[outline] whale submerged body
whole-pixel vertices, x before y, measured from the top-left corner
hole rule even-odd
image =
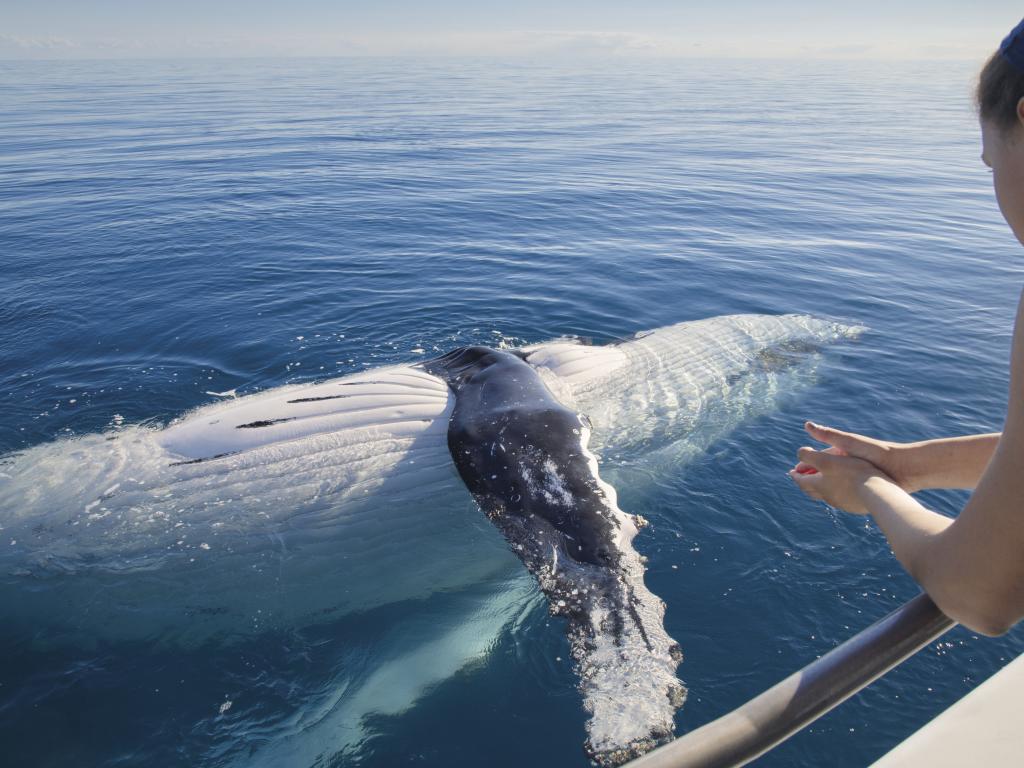
[[[614,490],[597,476],[597,453],[638,455],[682,445],[693,452],[770,406],[779,392],[797,385],[820,347],[857,330],[804,316],[737,315],[676,324],[606,347],[561,340],[508,352],[470,348],[425,364],[389,366],[315,384],[288,386],[201,408],[162,429],[139,426],[42,445],[0,460],[0,526],[9,545],[0,549],[0,594],[7,623],[46,643],[131,639],[193,644],[289,625],[304,625],[471,584],[494,584],[495,595],[522,594],[522,562],[534,574],[555,612],[565,616],[587,710],[589,752],[616,762],[671,732],[673,714],[685,694],[673,673],[681,655],[662,627],[663,603],[644,588],[642,560],[632,547],[634,519],[617,508]],[[514,459],[485,458],[510,434],[523,435],[523,400],[479,384],[496,370],[525,378],[533,398],[549,398],[542,414],[555,418],[521,440]],[[497,398],[505,422],[478,418],[485,400]]]

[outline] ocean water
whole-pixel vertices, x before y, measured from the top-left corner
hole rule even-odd
[[[824,350],[812,383],[717,441],[678,471],[660,475],[643,457],[607,457],[622,507],[652,521],[634,544],[648,559],[647,585],[667,602],[666,628],[686,653],[678,674],[691,691],[675,729],[681,734],[723,714],[838,644],[917,592],[870,521],[834,512],[802,496],[786,477],[806,418],[900,440],[999,429],[1005,408],[1010,331],[1024,271],[1024,256],[996,208],[969,97],[975,67],[964,63],[699,61],[529,62],[328,59],[279,61],[0,63],[0,455],[133,424],[161,424],[232,389],[241,394],[348,373],[471,342],[523,344],[572,334],[599,344],[679,321],[736,313],[804,313],[868,328],[860,337]],[[302,743],[285,764],[347,766],[586,765],[582,709],[561,626],[535,592],[509,596],[501,632],[464,659],[442,643],[423,658],[437,673],[415,680],[398,662],[438,627],[475,613],[481,593],[471,588],[321,623],[181,649],[153,638],[60,645],[0,622],[0,741],[11,766],[244,765],[265,763],[275,744]],[[864,766],[1024,650],[1024,629],[990,640],[960,627],[757,763],[764,766]],[[929,492],[932,508],[955,515],[966,494]]]

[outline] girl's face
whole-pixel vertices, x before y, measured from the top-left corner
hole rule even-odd
[[[1009,129],[1004,129],[983,120],[981,124],[983,149],[982,160],[993,171],[993,183],[996,196],[1001,212],[1018,240],[1024,245],[1024,125],[1019,124]]]

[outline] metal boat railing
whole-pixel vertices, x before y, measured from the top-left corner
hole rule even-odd
[[[922,593],[831,651],[733,711],[627,764],[623,768],[735,768],[749,763],[809,724],[955,626],[955,622],[943,614],[927,595]]]

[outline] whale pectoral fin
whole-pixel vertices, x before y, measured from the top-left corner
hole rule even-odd
[[[617,506],[615,490],[599,478],[597,460],[587,449],[590,431],[585,419],[556,399],[532,363],[501,350],[473,347],[455,351],[424,366],[432,373],[446,379],[457,396],[448,431],[449,449],[465,485],[542,588],[552,614],[565,617],[566,629],[585,707],[588,712],[586,750],[601,765],[613,765],[643,753],[671,734],[676,710],[685,699],[685,690],[674,674],[682,656],[663,626],[665,604],[643,585],[644,562],[631,545],[638,526]],[[576,350],[562,350],[559,359],[566,361]],[[592,361],[579,359],[584,374]]]
[[[354,442],[364,441],[366,432],[398,436],[419,435],[432,428],[443,430],[455,401],[445,382],[413,366],[395,366],[310,385],[282,388],[204,407],[159,433],[157,442],[182,464],[278,447],[331,434],[341,441],[351,434]]]

